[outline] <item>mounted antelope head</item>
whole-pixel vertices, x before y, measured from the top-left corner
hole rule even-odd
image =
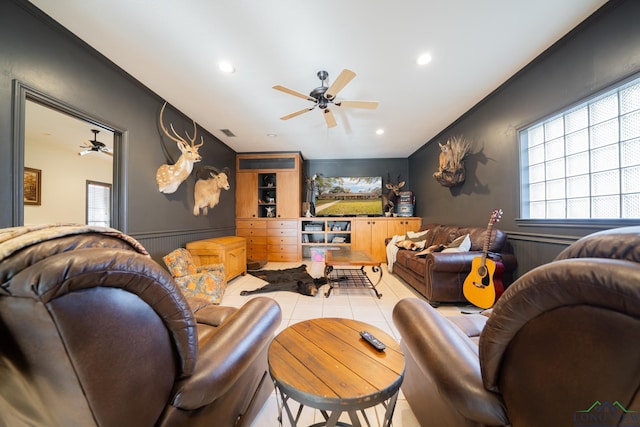
[[[223,168],[222,171],[212,166],[205,166],[200,170],[207,171],[207,177],[202,179],[196,171],[197,179],[194,190],[194,204],[193,215],[198,216],[201,208],[206,216],[209,208],[213,208],[219,203],[221,190],[230,190],[228,179],[230,172],[228,167]]]
[[[163,121],[163,113],[167,103],[165,102],[160,113],[160,126],[165,135],[176,143],[178,148],[182,153],[177,162],[172,165],[164,164],[159,167],[156,174],[156,181],[160,192],[167,194],[174,193],[180,185],[190,174],[193,168],[193,164],[200,161],[201,157],[198,152],[198,148],[203,145],[203,138],[201,135],[201,144],[194,145],[196,139],[197,127],[195,121],[193,123],[194,128],[193,137],[189,137],[188,133],[185,131],[188,141],[180,136],[175,130],[172,124],[170,124],[171,134],[166,128]]]

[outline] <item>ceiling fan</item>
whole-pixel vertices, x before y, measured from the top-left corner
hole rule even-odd
[[[328,128],[335,127],[337,123],[333,114],[329,107],[332,105],[339,107],[354,108],[375,109],[379,105],[378,101],[338,101],[335,99],[337,95],[356,75],[352,70],[344,69],[330,86],[325,85],[328,75],[328,71],[320,71],[316,74],[321,81],[321,86],[314,89],[307,95],[280,85],[274,85],[272,88],[297,97],[313,102],[312,106],[303,109],[281,117],[280,120],[287,120],[312,110],[318,107],[322,110]]]
[[[83,156],[92,152],[103,153],[113,157],[113,150],[109,148],[103,143],[97,140],[97,135],[100,131],[96,129],[91,130],[94,134],[94,139],[89,141],[83,145],[79,146],[85,150],[79,152],[78,155]]]

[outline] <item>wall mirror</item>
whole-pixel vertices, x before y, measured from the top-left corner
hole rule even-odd
[[[119,199],[121,194],[119,174],[120,166],[122,133],[57,102],[23,88],[23,97],[16,102],[17,127],[23,129],[16,138],[16,170],[21,179],[16,180],[19,197],[15,197],[17,225],[31,225],[49,223],[75,223],[121,228]]]

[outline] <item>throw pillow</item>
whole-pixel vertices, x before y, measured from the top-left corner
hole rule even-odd
[[[212,271],[203,273],[181,277],[176,277],[175,280],[185,297],[189,298],[193,297],[206,299],[215,304],[219,304],[221,302],[226,286],[224,271]]]
[[[471,245],[469,234],[463,235],[465,236],[460,236],[450,243],[446,248],[442,250],[443,253],[448,252],[469,252]]]
[[[193,262],[191,254],[184,248],[179,248],[163,257],[163,259],[173,277],[180,277],[197,273],[197,270]]]
[[[415,242],[426,240],[427,235],[429,231],[430,230],[423,230],[425,231],[416,232],[408,231],[406,237],[409,240],[411,240]]]

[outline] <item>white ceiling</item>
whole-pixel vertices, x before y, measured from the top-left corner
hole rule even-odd
[[[238,152],[263,151],[301,151],[305,159],[406,158],[604,4],[606,0],[412,0],[394,1],[372,0],[327,0],[316,2],[301,0],[192,0],[184,2],[173,0],[31,0],[31,2]],[[377,110],[333,108],[338,125],[328,130],[319,108],[285,122],[278,118],[311,105],[308,101],[271,89],[276,83],[305,94],[320,85],[316,72],[327,70],[330,84],[344,67],[358,74],[338,95],[337,100],[378,100],[380,104]],[[221,59],[233,62],[237,72],[225,75],[216,68]],[[426,51],[434,57],[427,66],[417,66],[415,58]],[[229,129],[237,136],[228,138],[219,129]],[[382,136],[375,135],[378,128],[386,130]]]
[[[93,128],[99,131],[95,138],[105,144],[107,148],[113,149],[113,142],[114,134],[110,131],[85,121],[32,101],[28,100],[25,106],[25,142],[36,146],[42,144],[51,144],[62,150],[66,151],[71,156],[76,156],[89,145],[89,141],[94,139]],[[111,162],[113,158],[103,153],[90,153],[91,156]]]

